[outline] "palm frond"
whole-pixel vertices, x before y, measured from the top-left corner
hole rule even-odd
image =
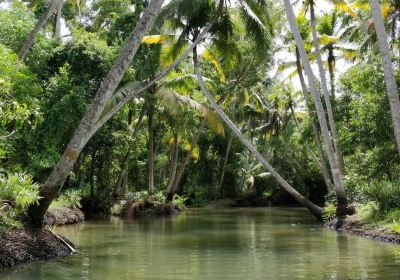
[[[216,134],[224,136],[225,134],[223,125],[218,116],[212,111],[203,105],[194,100],[187,96],[178,94],[178,93],[171,90],[167,88],[162,88],[157,91],[157,95],[161,97],[164,103],[168,105],[167,108],[171,114],[175,115],[179,115],[186,107],[188,107],[196,111],[205,118],[209,126]]]

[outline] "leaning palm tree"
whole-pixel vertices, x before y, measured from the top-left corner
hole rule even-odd
[[[33,45],[35,40],[39,33],[41,31],[48,21],[53,14],[57,13],[57,12],[59,8],[62,4],[62,0],[52,0],[48,5],[44,12],[35,25],[26,39],[18,53],[19,58],[22,62],[26,57],[30,49]]]
[[[215,101],[212,95],[208,89],[201,74],[200,67],[198,63],[198,58],[196,50],[194,50],[193,55],[193,62],[196,75],[198,81],[201,89],[204,95],[218,115],[222,120],[230,129],[240,141],[244,145],[249,149],[251,153],[268,171],[275,180],[292,196],[302,205],[308,208],[317,218],[322,219],[322,209],[308,200],[292,187],[270,164],[265,158],[251,143],[229,118]]]
[[[90,138],[94,127],[102,114],[108,101],[118,86],[124,75],[130,66],[143,37],[151,27],[163,4],[164,0],[152,0],[144,11],[126,44],[122,50],[117,60],[101,84],[92,102],[75,132],[64,153],[43,185],[40,190],[40,199],[38,205],[33,205],[29,208],[28,212],[32,225],[38,227],[42,227],[43,218],[50,204],[57,196],[70,172],[80,153]]]
[[[295,69],[289,76],[291,79],[296,73],[300,82],[302,95],[305,102],[309,117],[310,116],[314,139],[318,152],[318,158],[317,160],[311,155],[314,160],[319,166],[325,182],[326,187],[329,192],[333,190],[331,177],[329,173],[329,169],[320,139],[320,131],[317,124],[317,118],[313,109],[312,102],[305,80],[303,73],[303,66],[302,66],[298,49],[295,43],[293,43],[294,38],[290,32],[285,37],[284,42],[289,45],[289,52],[294,50],[296,58],[295,61],[291,61],[283,63],[278,67],[277,72],[278,73],[290,68],[295,67]],[[310,33],[310,26],[308,21],[302,13],[295,18],[300,31],[301,37],[306,43],[305,47],[309,55],[310,60],[316,58],[311,52],[311,44],[309,41]]]
[[[319,94],[316,80],[312,70],[310,62],[299,30],[297,26],[293,9],[289,0],[284,0],[284,5],[288,21],[300,55],[308,81],[310,89],[314,102],[318,119],[320,126],[325,146],[332,172],[333,180],[337,201],[337,207],[336,212],[338,216],[343,216],[349,213],[352,213],[352,209],[348,208],[348,203],[345,191],[343,185],[342,178],[331,140],[323,106]]]
[[[396,143],[399,154],[400,156],[400,107],[399,94],[392,61],[390,49],[388,42],[388,38],[383,20],[382,18],[380,5],[378,0],[371,0],[369,1],[374,22],[375,30],[378,40],[379,48],[383,66],[385,76],[385,80],[389,101]]]
[[[312,35],[312,39],[313,45],[316,55],[317,64],[320,78],[322,91],[325,103],[330,131],[333,144],[334,152],[339,170],[340,174],[340,178],[344,176],[344,163],[343,156],[340,149],[338,141],[339,137],[334,116],[328,89],[325,71],[323,64],[318,38],[316,25],[315,6],[315,0],[307,0],[310,10],[310,20]]]

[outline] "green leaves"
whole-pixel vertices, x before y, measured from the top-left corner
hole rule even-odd
[[[157,91],[157,95],[162,98],[164,103],[171,114],[177,115],[181,114],[184,109],[189,108],[194,110],[200,114],[204,118],[205,118],[210,128],[217,134],[223,136],[225,136],[224,127],[218,116],[212,111],[203,105],[192,99],[187,96],[179,94],[178,93],[166,88],[162,88]]]

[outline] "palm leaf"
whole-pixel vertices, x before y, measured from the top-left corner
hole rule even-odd
[[[164,103],[168,105],[167,108],[171,114],[175,115],[179,115],[186,107],[193,109],[199,113],[204,118],[205,118],[209,126],[216,134],[224,136],[225,134],[223,125],[218,116],[212,111],[203,105],[194,100],[187,96],[181,95],[167,88],[162,88],[157,91],[157,95],[163,99]]]

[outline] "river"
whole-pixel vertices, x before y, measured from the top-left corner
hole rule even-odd
[[[272,279],[400,279],[400,246],[383,243],[332,231],[324,228],[305,209],[293,208],[260,208],[227,210],[205,209],[190,209],[178,216],[159,218],[142,218],[130,221],[114,218],[86,222],[82,224],[56,228],[56,231],[67,237],[78,246],[78,252],[70,256],[57,260],[38,262],[19,267],[11,271],[0,273],[0,279],[49,279],[53,280],[64,279],[163,279]]]

